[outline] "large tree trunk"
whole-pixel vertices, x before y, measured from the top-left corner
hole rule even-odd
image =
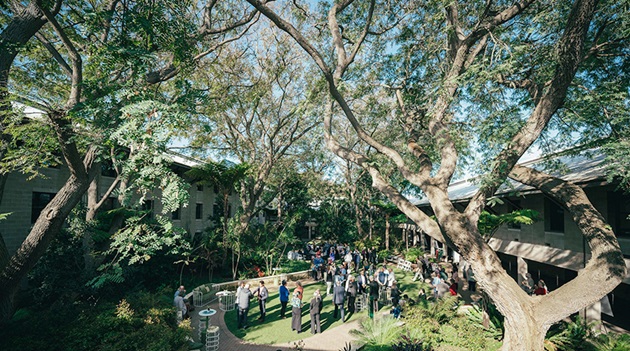
[[[622,254],[614,234],[603,218],[592,205],[581,188],[565,181],[525,167],[515,166],[510,177],[523,183],[535,187],[561,204],[569,211],[574,221],[586,238],[593,256],[577,277],[548,295],[533,297],[527,296],[513,279],[504,271],[496,254],[479,234],[475,217],[471,218],[457,211],[448,200],[447,192],[435,189],[426,194],[432,199],[432,206],[450,247],[456,248],[471,265],[481,288],[492,300],[505,318],[506,335],[503,350],[508,351],[518,351],[543,350],[543,343],[546,332],[551,325],[596,302],[617,286],[626,275],[626,269]]]
[[[11,4],[13,16],[0,35],[0,118],[4,120],[5,114],[11,110],[11,105],[7,88],[8,84],[10,69],[19,51],[35,34],[46,22],[35,1],[31,1],[23,7],[15,2]],[[19,281],[14,287],[4,284],[3,278],[10,262],[9,254],[3,239],[0,236],[0,270],[2,274],[0,290],[0,324],[6,322],[12,315],[14,310],[13,301],[15,290],[19,285]],[[8,141],[8,136],[4,134],[4,125],[0,124],[1,143],[0,148],[0,160],[5,156]],[[2,202],[4,190],[8,174],[3,171],[0,175],[0,202]]]
[[[96,147],[92,147],[86,155],[84,163],[89,172],[83,172],[83,177],[71,175],[64,185],[50,202],[42,211],[27,237],[17,251],[10,259],[0,273],[0,295],[2,299],[0,303],[1,312],[0,323],[5,322],[12,316],[13,299],[20,286],[21,281],[35,265],[39,259],[45,252],[50,243],[59,232],[71,211],[79,202],[87,190],[91,180],[97,172],[91,167],[97,152]]]

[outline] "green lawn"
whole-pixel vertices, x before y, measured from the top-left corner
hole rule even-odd
[[[320,283],[304,286],[304,305],[302,309],[302,334],[291,330],[291,307],[287,306],[286,319],[280,319],[280,304],[277,292],[270,293],[267,304],[267,314],[265,322],[256,321],[260,314],[257,302],[255,298],[251,300],[248,322],[249,327],[245,330],[237,330],[237,314],[235,310],[225,313],[225,321],[228,328],[234,335],[246,341],[261,344],[276,344],[300,340],[310,336],[310,326],[309,303],[315,290],[319,287],[321,294],[325,295],[326,287],[324,283]],[[321,328],[323,333],[327,330],[341,325],[341,318],[333,319],[334,306],[332,302],[332,296],[324,296],[324,306],[321,316]],[[413,273],[395,270],[400,289],[414,299],[420,287],[421,282],[412,282]],[[346,308],[346,318],[350,317],[349,321],[367,317],[367,309],[359,313],[349,314]],[[387,311],[391,306],[381,306],[381,311]]]

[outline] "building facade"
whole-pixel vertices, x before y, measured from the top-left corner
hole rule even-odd
[[[10,255],[16,252],[28,234],[32,226],[43,209],[65,183],[69,176],[68,168],[61,167],[57,168],[48,168],[40,170],[43,176],[31,179],[21,173],[15,172],[9,173],[0,209],[0,213],[11,213],[6,219],[0,222],[0,230]],[[207,228],[212,225],[211,218],[218,211],[217,200],[220,196],[214,187],[205,185],[191,184],[189,191],[189,202],[170,215],[174,225],[183,228],[192,235],[200,234]],[[195,166],[200,165],[199,161],[175,154],[172,166],[176,173],[181,174]],[[105,171],[98,176],[98,190],[99,196],[105,193],[115,179],[112,175]],[[161,213],[162,207],[158,191],[145,202],[145,208],[151,209],[156,213]],[[239,199],[234,191],[230,198],[229,216],[232,216],[239,205]],[[115,195],[111,195],[101,210],[108,210],[119,206]],[[87,203],[87,195],[82,202]]]

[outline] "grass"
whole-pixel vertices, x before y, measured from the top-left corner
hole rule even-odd
[[[271,292],[267,302],[267,313],[265,322],[256,321],[260,315],[258,305],[255,298],[251,300],[248,321],[249,327],[245,330],[237,329],[237,312],[233,310],[225,313],[225,321],[229,331],[242,340],[258,344],[277,344],[295,341],[311,336],[310,329],[309,303],[315,290],[319,288],[324,295],[327,287],[323,282],[304,286],[304,305],[302,309],[302,330],[299,334],[291,329],[291,306],[287,306],[286,319],[280,319],[280,304],[277,292]],[[332,296],[323,296],[324,307],[321,313],[321,329],[323,333],[342,324],[340,318],[333,319],[334,307]],[[395,269],[395,273],[400,289],[410,297],[415,299],[421,286],[426,287],[424,283],[411,281],[413,272],[405,272]],[[367,318],[367,308],[361,312],[351,314],[346,310],[346,322]],[[381,306],[381,311],[388,311],[390,306]]]

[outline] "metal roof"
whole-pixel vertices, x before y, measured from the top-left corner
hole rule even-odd
[[[592,150],[583,154],[577,155],[562,156],[552,159],[560,163],[564,166],[549,173],[552,175],[560,178],[574,183],[585,183],[597,180],[605,180],[605,168],[604,163],[605,155],[600,152]],[[464,201],[472,198],[479,188],[480,177],[475,177],[454,182],[449,186],[448,191],[450,200],[454,202]],[[539,191],[532,187],[507,179],[505,183],[500,187],[494,195],[496,196],[505,195],[515,192],[534,192]],[[519,165],[536,168],[542,170],[544,161],[550,158],[541,157],[527,162],[519,163]],[[413,202],[417,207],[430,204],[426,197]]]

